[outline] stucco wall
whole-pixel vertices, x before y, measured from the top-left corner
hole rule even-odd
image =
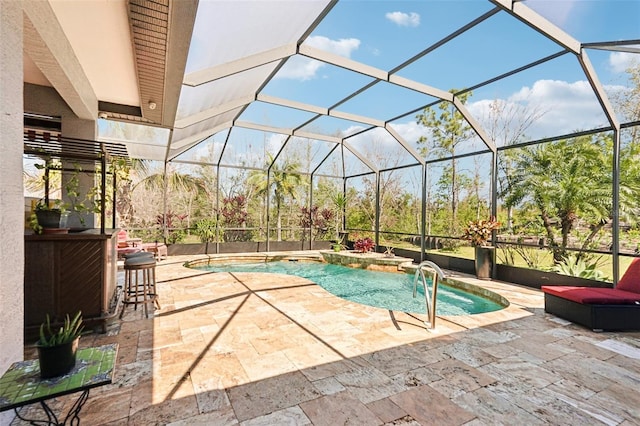
[[[8,1],[0,1],[0,146],[2,150],[0,157],[0,227],[2,234],[0,246],[0,374],[4,373],[11,363],[23,359],[23,320],[24,316],[23,295],[24,249],[23,188],[22,176],[23,78],[22,41],[22,2]],[[13,417],[11,412],[0,413],[0,424],[8,424]]]

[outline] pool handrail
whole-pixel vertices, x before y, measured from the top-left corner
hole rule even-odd
[[[431,261],[422,261],[417,268],[414,277],[413,297],[415,298],[417,294],[418,277],[420,276],[423,285],[426,305],[426,313],[428,317],[428,322],[424,321],[430,330],[435,329],[436,307],[436,301],[438,282],[438,278],[442,279],[446,278],[444,272],[440,269],[438,265]],[[424,274],[424,267],[430,267],[434,272],[433,277],[432,294],[430,298],[429,294],[428,287],[426,278]]]

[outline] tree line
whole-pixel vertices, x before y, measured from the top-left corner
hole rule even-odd
[[[421,166],[398,168],[398,150],[373,137],[361,153],[382,170],[377,176],[373,173],[347,179],[345,192],[342,178],[317,177],[312,181],[305,172],[309,154],[304,149],[294,150],[275,159],[275,152],[267,152],[262,167],[217,169],[210,165],[155,164],[143,161],[132,161],[127,178],[119,178],[116,208],[121,226],[158,233],[164,227],[171,228],[168,242],[179,242],[192,233],[207,241],[265,240],[267,222],[275,240],[308,238],[310,227],[314,239],[336,239],[344,227],[363,234],[374,232],[377,218],[386,239],[402,240],[407,235],[420,235],[422,226],[421,214],[424,202],[426,214],[425,234],[445,237],[454,248],[469,220],[486,219],[490,215],[491,155],[487,153],[461,158],[459,154],[478,141],[477,134],[452,103],[442,102],[417,113],[415,123],[426,130],[414,144],[427,162],[425,178]],[[608,249],[611,244],[611,222],[616,214],[621,221],[624,243],[635,244],[640,233],[636,219],[640,197],[640,136],[637,125],[623,131],[619,157],[620,185],[618,205],[613,205],[614,139],[610,131],[528,145],[527,129],[547,112],[496,101],[491,103],[488,116],[481,120],[487,134],[498,147],[498,219],[502,224],[499,235],[511,241],[524,237],[538,238],[552,251],[554,263],[560,263],[571,255],[587,257],[587,249]],[[627,120],[638,120],[640,73],[637,66],[629,71],[632,89],[615,101]],[[466,104],[473,92],[453,89],[461,103]],[[423,178],[427,182],[423,200],[422,187]],[[380,210],[376,218],[376,204]]]

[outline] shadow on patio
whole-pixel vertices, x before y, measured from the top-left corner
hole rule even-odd
[[[120,348],[114,384],[93,390],[81,417],[84,424],[109,424],[316,424],[464,424],[470,422],[524,424],[618,424],[640,418],[640,397],[635,390],[640,382],[640,333],[597,333],[566,323],[544,313],[541,292],[495,282],[482,282],[512,301],[510,307],[501,311],[466,317],[439,317],[436,333],[427,332],[418,315],[391,312],[343,301],[304,279],[284,275],[235,273],[204,273],[184,268],[179,258],[158,264],[158,285],[163,307],[152,319],[143,319],[142,310],[129,309],[110,335],[93,335],[84,337],[83,345],[117,342]],[[69,398],[58,398],[56,409],[71,403]]]

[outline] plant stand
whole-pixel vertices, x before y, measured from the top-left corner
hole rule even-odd
[[[13,409],[17,418],[34,425],[80,425],[80,413],[89,395],[89,390],[96,387],[112,384],[114,375],[114,368],[117,357],[118,343],[103,346],[79,349],[77,353],[77,365],[65,375],[51,379],[42,379],[38,372],[40,368],[37,360],[27,360],[14,363],[0,379],[0,412]],[[72,405],[66,415],[59,413],[60,419],[48,404],[48,400],[76,393],[81,394]],[[27,405],[39,403],[43,409],[46,419],[41,418],[27,419],[21,415],[19,408]],[[53,408],[59,407],[60,403],[54,403]]]
[[[475,246],[475,268],[477,279],[488,280],[492,278],[495,261],[496,256],[495,247],[479,246]]]

